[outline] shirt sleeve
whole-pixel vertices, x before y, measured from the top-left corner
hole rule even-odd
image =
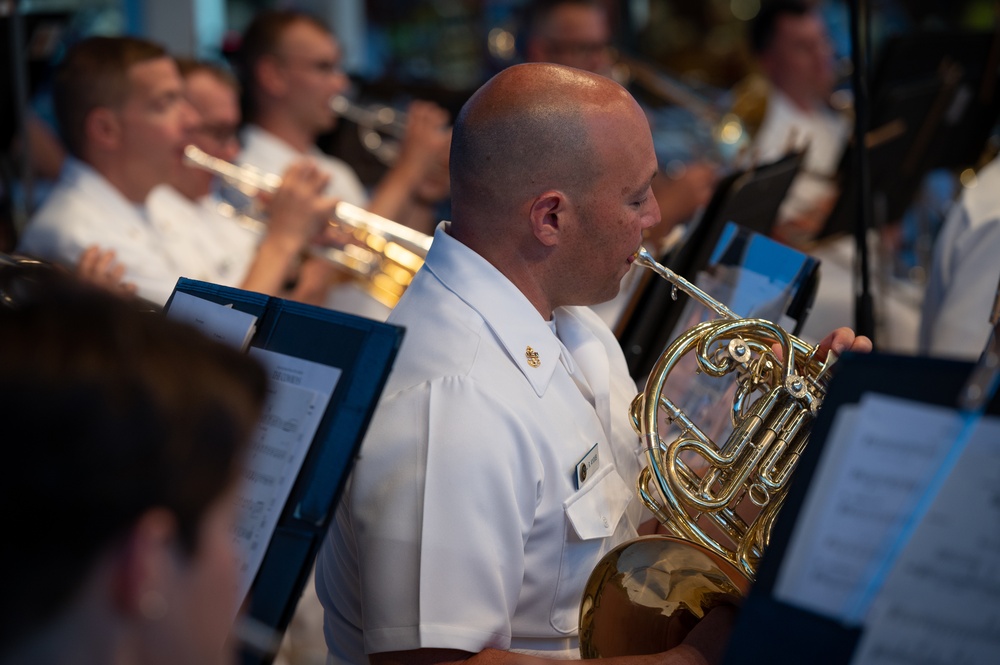
[[[135,239],[118,231],[108,219],[98,216],[107,211],[97,211],[71,200],[64,199],[42,207],[29,224],[19,244],[19,251],[62,265],[70,270],[75,270],[82,254],[88,247],[95,245],[103,250],[115,250],[115,261],[126,268],[122,280],[135,284],[139,296],[161,306],[165,304],[171,294],[179,276],[178,272],[157,252],[143,248],[144,239]]]
[[[1000,277],[1000,219],[995,219],[969,230],[956,243],[950,266],[944,268],[946,276],[943,285],[935,283],[941,289],[936,312],[925,308],[926,324],[929,331],[928,353],[938,355],[953,356],[975,359],[983,352],[990,333],[989,317]]]
[[[524,575],[524,543],[532,523],[543,478],[542,467],[516,414],[468,378],[446,377],[393,396],[380,406],[352,479],[351,512],[360,565],[366,653],[423,648],[450,648],[476,652],[488,647],[507,649],[510,645],[512,619]]]

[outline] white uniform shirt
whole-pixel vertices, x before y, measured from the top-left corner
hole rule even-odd
[[[1000,278],[1000,160],[994,160],[977,174],[976,186],[964,189],[959,202],[952,209],[935,243],[933,265],[923,304],[919,345],[922,353],[976,359],[984,350],[991,329],[989,318]]]
[[[75,268],[83,251],[91,245],[97,245],[103,250],[114,249],[118,262],[125,266],[124,281],[136,283],[138,295],[160,305],[165,304],[182,270],[164,249],[166,237],[151,219],[146,208],[128,201],[115,187],[91,167],[70,157],[65,163],[57,183],[41,208],[33,215],[18,244],[17,251]]]
[[[331,176],[326,194],[361,207],[367,206],[368,198],[363,185],[351,167],[343,161],[314,148],[304,155],[274,135],[253,124],[245,127],[242,135],[243,149],[239,160],[267,173],[281,174],[293,163],[304,156],[310,157]],[[330,291],[324,304],[328,308],[378,320],[384,320],[390,310],[369,295],[357,283],[349,282],[336,286]]]
[[[846,118],[830,109],[819,107],[811,112],[805,112],[794,104],[780,91],[773,88],[769,92],[765,116],[759,130],[754,138],[753,148],[758,163],[769,163],[781,158],[790,150],[800,150],[807,147],[802,173],[795,180],[782,207],[781,218],[794,217],[808,212],[818,201],[835,194],[835,187],[828,178],[835,175],[850,131],[850,125]]]
[[[147,201],[149,213],[154,223],[166,239],[163,249],[180,269],[180,274],[190,278],[227,286],[239,286],[244,280],[255,257],[261,236],[240,226],[234,219],[224,216],[214,208],[214,200],[211,196],[195,203],[166,184],[153,189]]]
[[[368,198],[363,185],[352,168],[346,163],[315,148],[304,154],[271,133],[251,123],[245,127],[241,136],[243,148],[239,158],[241,163],[247,164],[267,173],[280,175],[297,160],[306,157],[313,159],[319,167],[331,175],[327,191],[328,195],[358,206],[367,206]]]
[[[488,647],[577,658],[578,613],[585,583],[600,558],[614,546],[634,536],[644,510],[630,491],[640,468],[639,441],[630,428],[626,408],[636,392],[617,341],[590,308],[571,307],[555,310],[557,336],[521,292],[488,262],[448,235],[446,222],[439,227],[426,262],[388,320],[407,328],[402,347],[316,566],[317,591],[326,611],[325,632],[335,662],[362,663],[367,653],[424,648],[450,648],[476,652]],[[596,444],[599,461],[578,490],[576,467]],[[528,346],[537,354],[538,367],[530,365]],[[573,379],[587,379],[583,391]]]

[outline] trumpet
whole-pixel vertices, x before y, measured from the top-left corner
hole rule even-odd
[[[329,225],[348,234],[351,240],[339,246],[312,245],[309,252],[339,266],[360,282],[363,288],[375,299],[390,308],[394,306],[422,264],[432,240],[430,236],[341,200],[336,205],[333,218],[329,220]],[[211,155],[191,144],[184,148],[184,157],[187,164],[207,171],[217,176],[244,196],[253,199],[263,193],[275,193],[282,184],[281,176],[264,172],[247,165],[237,165]],[[266,225],[253,214],[249,214],[250,227],[262,232]]]
[[[644,249],[638,250],[635,263],[652,270],[721,317],[692,326],[665,349],[631,408],[632,425],[646,448],[647,465],[637,480],[638,496],[672,535],[648,536],[617,545],[598,563],[585,587],[580,616],[580,651],[585,658],[659,652],[674,647],[709,610],[747,592],[770,537],[773,523],[785,499],[793,471],[806,444],[810,428],[826,394],[834,353],[821,362],[816,349],[767,320],[742,318],[690,282],[655,261]],[[687,353],[694,353],[698,371],[716,379],[731,375],[738,381],[731,410],[732,434],[720,446],[664,393],[667,378]],[[668,425],[680,433],[674,437],[662,436]]]
[[[361,106],[341,94],[330,99],[330,107],[333,112],[357,125],[359,139],[362,145],[385,165],[391,166],[398,158],[401,143],[406,131],[406,114],[389,106]]]

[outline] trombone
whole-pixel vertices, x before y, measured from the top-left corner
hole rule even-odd
[[[351,240],[339,246],[312,245],[309,252],[339,266],[359,281],[372,297],[390,308],[394,306],[422,264],[432,240],[430,236],[341,200],[336,204],[333,218],[328,223],[333,227],[348,234]],[[184,148],[184,157],[187,164],[214,174],[245,197],[253,199],[263,193],[274,193],[282,184],[281,176],[264,172],[247,165],[237,165],[210,155],[192,144]],[[246,215],[256,222],[253,227],[261,231],[264,225],[253,215]],[[234,206],[230,206],[230,212],[237,212]]]
[[[742,117],[733,110],[725,110],[651,64],[635,57],[618,53],[611,77],[627,88],[633,82],[660,99],[685,109],[710,132],[711,144],[709,151],[714,161],[729,166],[741,152],[748,148],[752,140],[750,129]]]

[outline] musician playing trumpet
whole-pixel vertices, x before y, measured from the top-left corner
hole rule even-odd
[[[176,65],[161,46],[141,39],[96,37],[81,42],[68,52],[54,79],[54,99],[62,137],[71,155],[51,196],[30,221],[18,247],[20,252],[67,265],[86,265],[95,246],[122,266],[121,280],[135,285],[139,296],[162,306],[181,276],[275,294],[281,293],[288,269],[306,242],[324,226],[336,201],[319,196],[327,177],[311,166],[298,166],[271,206],[276,223],[259,247],[224,231],[233,222],[209,217],[196,201],[207,194],[211,183],[182,163],[183,148],[194,141],[214,150],[230,149],[224,144],[210,145],[210,136],[235,108],[235,93],[230,91],[232,110],[226,104],[226,91],[211,88],[208,78],[196,83],[221,99],[223,104],[205,106],[208,121],[191,106]],[[174,191],[171,207],[150,200],[150,193],[172,181],[186,197]]]
[[[267,222],[220,214],[219,200],[212,194],[214,184],[212,174],[185,164],[173,170],[169,182],[154,189],[149,198],[150,213],[161,225],[179,225],[187,231],[185,243],[175,243],[167,247],[179,265],[189,265],[188,276],[268,294],[287,296],[300,301],[323,304],[330,283],[328,262],[313,258],[302,264],[300,260],[307,245],[322,233],[337,201],[323,193],[330,178],[309,160],[299,160],[285,171],[279,190],[262,202],[259,209],[266,215]],[[192,130],[191,143],[212,156],[227,160],[235,159],[240,149],[237,133],[240,122],[237,81],[226,69],[206,63],[182,59],[178,61],[185,98],[197,112],[199,119]],[[290,294],[284,291],[288,283],[296,284]]]
[[[311,156],[330,177],[329,193],[342,200],[426,233],[433,232],[435,206],[447,197],[447,158],[450,135],[447,112],[433,103],[422,101],[411,102],[407,115],[406,132],[397,161],[376,186],[370,199],[354,170],[344,161],[323,153],[316,146],[316,138],[334,128],[337,118],[331,108],[331,99],[346,92],[350,82],[341,67],[341,49],[329,27],[313,15],[291,10],[261,11],[246,29],[240,49],[240,67],[248,124],[243,133],[244,149],[239,160],[268,173],[280,173],[293,161],[303,156]]]
[[[472,96],[456,119],[451,155],[452,221],[440,224],[423,266],[388,319],[408,331],[317,563],[317,591],[325,607],[325,632],[334,663],[538,663],[577,657],[578,608],[588,575],[606,551],[652,527],[629,486],[640,470],[639,446],[626,416],[635,388],[616,338],[587,306],[612,298],[633,262],[645,231],[661,221],[652,186],[659,169],[643,110],[621,86],[605,77],[553,64],[523,64],[504,69]],[[734,611],[724,606],[710,613],[675,649],[613,662],[695,664],[719,662]],[[842,327],[827,337],[820,352],[871,349],[869,341]]]

